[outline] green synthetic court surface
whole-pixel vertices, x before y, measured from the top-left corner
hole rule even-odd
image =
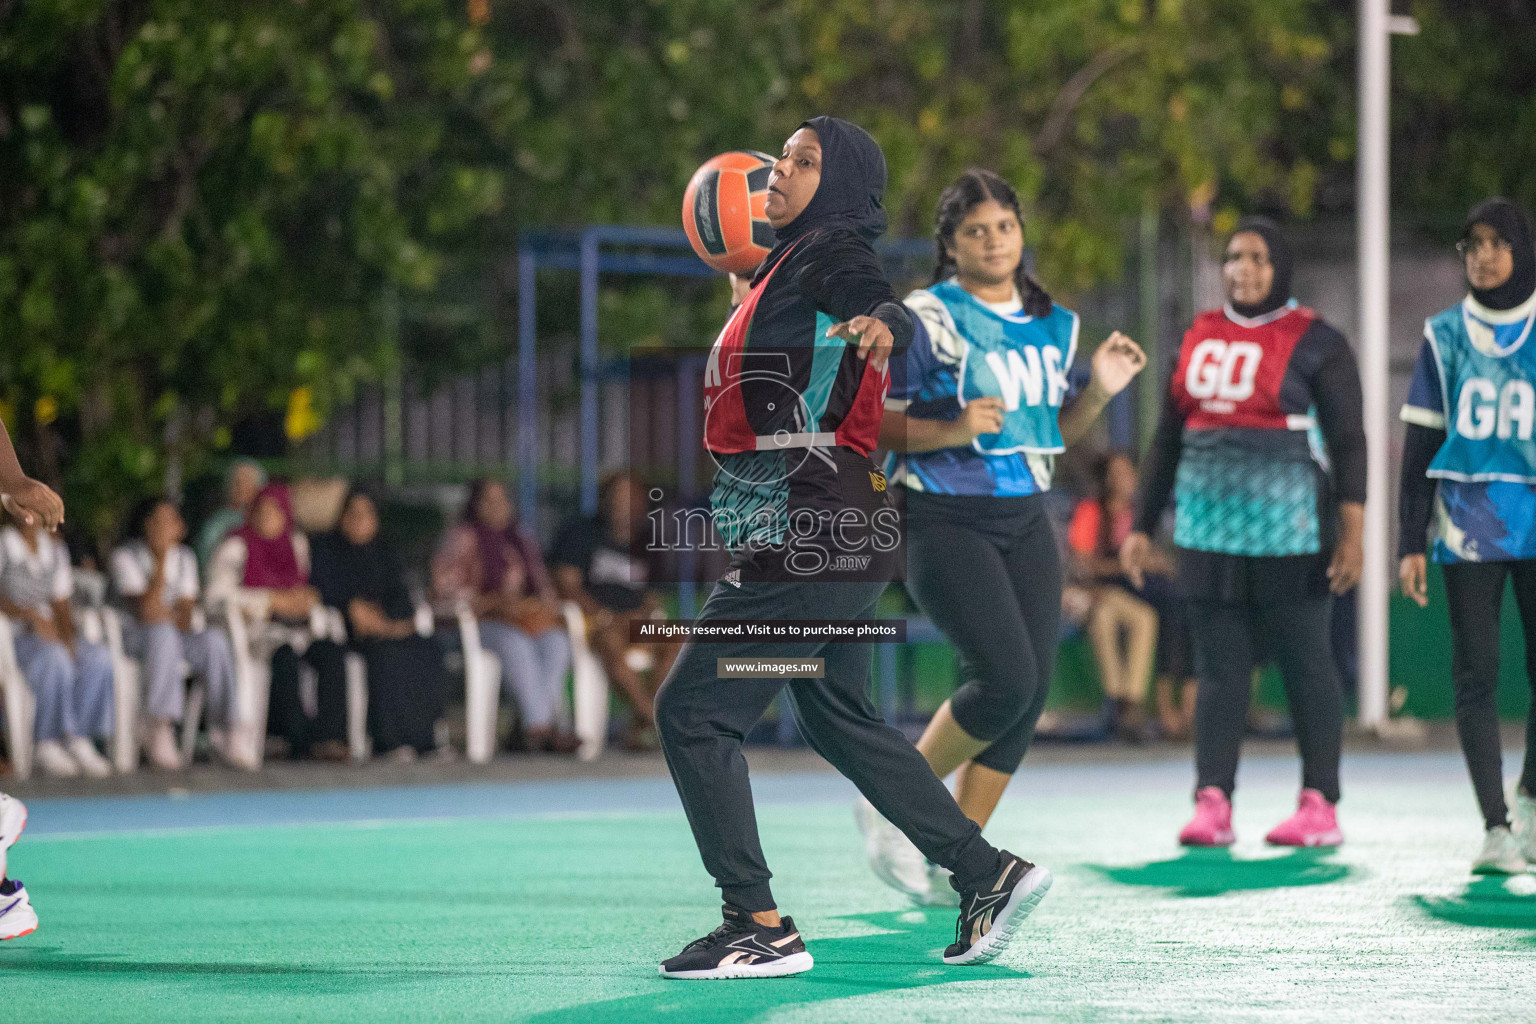
[[[1188,809],[1189,766],[1180,759],[1026,766],[989,831],[994,840],[1053,868],[1058,883],[1001,965],[948,969],[937,958],[954,929],[950,911],[914,911],[867,873],[842,780],[819,774],[762,778],[759,812],[779,902],[804,931],[818,966],[798,979],[687,984],[656,978],[655,961],[718,923],[716,903],[666,779],[465,787],[366,795],[245,794],[237,799],[33,801],[33,827],[11,854],[11,873],[27,882],[43,924],[35,935],[0,946],[0,1018],[9,1021],[351,1020],[710,1021],[1528,1021],[1536,1019],[1536,876],[1474,882],[1465,870],[1481,835],[1468,787],[1455,754],[1355,754],[1346,760],[1345,849],[1334,854],[1268,852],[1258,840],[1294,799],[1294,760],[1253,757],[1245,764],[1236,815],[1240,843],[1230,855],[1182,853],[1172,840]]]

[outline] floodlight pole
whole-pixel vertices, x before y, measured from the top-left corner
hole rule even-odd
[[[1390,15],[1390,0],[1360,0],[1359,9],[1357,219],[1360,343],[1364,420],[1368,453],[1368,480],[1363,573],[1359,591],[1359,722],[1368,729],[1378,729],[1388,718],[1389,676],[1389,588],[1393,579],[1389,499],[1391,419],[1389,404],[1389,127],[1390,33],[1416,34],[1419,28],[1413,18]]]

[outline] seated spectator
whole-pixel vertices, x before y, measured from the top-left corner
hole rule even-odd
[[[1068,531],[1074,574],[1091,596],[1092,604],[1087,617],[1087,629],[1105,692],[1113,706],[1115,732],[1127,741],[1136,742],[1142,737],[1147,689],[1152,675],[1159,631],[1158,613],[1154,607],[1127,586],[1116,555],[1120,544],[1130,532],[1133,519],[1132,501],[1137,483],[1135,467],[1125,454],[1111,453],[1101,457],[1095,469],[1096,496],[1077,503]]]
[[[337,530],[317,536],[314,546],[312,579],[325,605],[339,609],[345,617],[350,647],[365,658],[368,676],[368,726],[376,751],[403,761],[435,751],[434,726],[445,710],[442,652],[430,638],[418,635],[414,621],[414,610],[399,559],[380,537],[377,505],[369,493],[354,488],[343,498]]]
[[[1125,702],[1123,734],[1140,734],[1141,715],[1155,650],[1158,725],[1165,738],[1187,739],[1195,712],[1195,683],[1189,643],[1189,629],[1175,576],[1174,560],[1164,550],[1154,550],[1142,590],[1137,590],[1122,572],[1116,554],[1130,530],[1134,513],[1130,505],[1137,489],[1137,468],[1124,453],[1110,453],[1103,456],[1095,469],[1096,496],[1078,503],[1067,535],[1079,572],[1094,592],[1097,623],[1092,616],[1089,628],[1104,678],[1104,689]],[[1126,648],[1120,649],[1120,633],[1127,634]]]
[[[561,598],[579,603],[587,624],[588,641],[609,678],[636,713],[625,746],[640,746],[641,730],[652,725],[654,696],[682,647],[676,643],[631,644],[629,626],[632,619],[650,617],[661,608],[661,597],[649,584],[649,562],[632,551],[632,543],[643,538],[648,509],[646,490],[640,478],[628,473],[611,473],[601,482],[598,516],[573,520],[560,531],[551,555],[556,590]],[[650,653],[653,666],[649,685],[629,663],[628,653],[637,647]]]
[[[113,551],[110,563],[112,586],[126,613],[123,619],[124,651],[143,665],[145,722],[141,735],[147,757],[160,770],[178,770],[182,765],[174,727],[182,721],[185,701],[184,666],[204,683],[210,743],[218,757],[241,768],[254,768],[250,741],[233,735],[239,719],[236,697],[234,657],[227,634],[219,629],[200,628],[194,620],[200,588],[196,557],[185,544],[186,526],[175,504],[164,497],[143,500],[130,516],[128,540]]]
[[[319,594],[309,583],[310,551],[306,536],[294,529],[286,487],[279,484],[262,487],[252,503],[246,526],[229,535],[215,551],[207,593],[211,607],[228,615],[243,614],[252,625],[253,655],[271,662],[271,683],[266,731],[280,740],[290,757],[339,761],[347,759],[344,654],[341,647],[324,636]],[[299,673],[301,661],[313,668],[318,677],[317,714],[310,718],[300,697]]]
[[[0,610],[15,623],[14,648],[17,662],[36,698],[35,760],[45,773],[58,777],[106,777],[113,773],[110,764],[98,751],[92,739],[110,736],[114,718],[112,666],[108,649],[77,636],[71,605],[73,579],[68,550],[62,540],[33,523],[20,522],[0,528]]]
[[[256,495],[266,483],[266,475],[259,463],[250,459],[239,459],[228,468],[225,477],[225,504],[209,516],[198,531],[194,548],[205,577],[209,571],[215,551],[229,533],[245,525],[250,506]]]
[[[433,595],[446,614],[459,602],[466,602],[480,621],[481,645],[501,659],[503,688],[517,703],[529,750],[573,753],[578,744],[570,733],[559,728],[566,716],[565,677],[570,664],[570,647],[558,603],[537,545],[517,528],[505,487],[498,481],[482,479],[472,484],[462,523],[445,534],[432,563]]]

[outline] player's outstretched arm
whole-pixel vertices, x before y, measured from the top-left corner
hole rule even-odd
[[[0,421],[0,502],[10,514],[25,522],[37,522],[50,531],[56,530],[64,518],[64,505],[61,498],[51,489],[41,482],[29,477],[23,472],[4,424]]]

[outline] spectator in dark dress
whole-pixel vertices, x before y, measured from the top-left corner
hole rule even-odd
[[[405,581],[402,563],[379,535],[378,505],[369,493],[354,488],[345,498],[337,528],[314,539],[312,581],[326,606],[338,609],[345,617],[350,648],[364,657],[368,676],[368,726],[376,751],[404,761],[435,750],[434,727],[444,710],[444,671],[440,651],[430,638],[419,635],[414,622],[414,608]]]
[[[631,745],[638,739],[636,732],[652,724],[654,695],[678,655],[682,645],[673,643],[632,644],[629,635],[630,620],[650,617],[662,608],[661,595],[649,584],[649,564],[643,553],[643,540],[648,508],[645,486],[637,476],[619,471],[605,477],[601,484],[598,516],[570,521],[558,534],[551,557],[554,586],[562,599],[577,602],[586,618],[589,644],[602,663],[608,677],[637,714],[632,726]],[[650,656],[649,681],[630,664],[630,652],[638,647]]]

